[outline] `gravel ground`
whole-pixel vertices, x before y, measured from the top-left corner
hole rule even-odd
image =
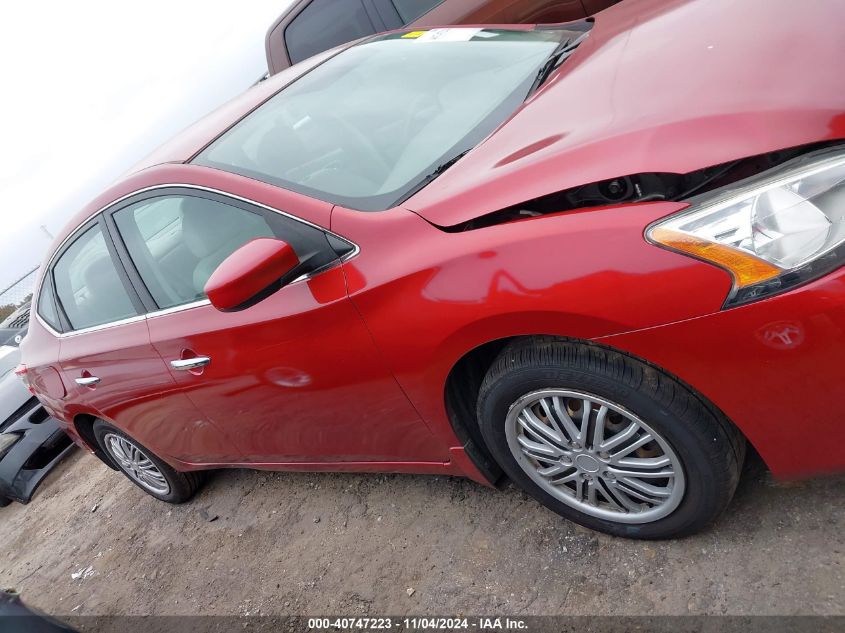
[[[93,458],[78,451],[57,468],[28,507],[15,504],[0,510],[0,586],[16,587],[29,604],[54,615],[115,614],[327,614],[348,615],[492,613],[512,615],[563,614],[845,614],[845,477],[776,486],[757,463],[747,467],[735,500],[725,517],[706,533],[679,541],[635,542],[599,535],[564,521],[517,490],[493,491],[462,479],[398,475],[312,474],[227,471],[216,474],[191,503],[172,507],[152,499]]]

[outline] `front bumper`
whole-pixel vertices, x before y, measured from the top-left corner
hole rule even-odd
[[[36,400],[32,406],[23,410],[18,418],[10,424],[4,425],[3,434],[11,433],[20,434],[20,438],[0,460],[0,499],[5,498],[28,503],[36,489],[53,467],[71,451],[74,445],[55,419],[49,416],[40,404]]]
[[[660,366],[690,385],[724,412],[744,434],[777,478],[794,478],[845,470],[845,268],[801,288],[769,299],[705,316],[654,328],[601,338],[597,341],[632,354]]]

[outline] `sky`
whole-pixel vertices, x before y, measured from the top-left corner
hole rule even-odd
[[[106,0],[49,0],[42,2],[6,2],[0,9],[0,226],[0,290],[41,262],[51,241],[46,233],[55,235],[73,214],[149,153],[184,128],[249,87],[267,70],[264,46],[264,33],[291,0],[146,0],[138,4]]]

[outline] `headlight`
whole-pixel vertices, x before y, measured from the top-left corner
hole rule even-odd
[[[734,284],[725,306],[735,306],[786,290],[821,276],[845,263],[845,151],[840,148],[810,154],[755,177],[694,199],[689,209],[651,226],[645,234],[651,242],[720,266],[732,274]]]

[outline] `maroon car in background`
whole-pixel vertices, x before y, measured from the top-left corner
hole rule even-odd
[[[314,55],[345,43],[380,32],[409,26],[423,28],[444,25],[475,24],[525,24],[566,22],[586,17],[618,2],[620,0],[294,0],[289,8],[271,25],[266,37],[266,46],[269,74],[273,75],[290,66]]]

